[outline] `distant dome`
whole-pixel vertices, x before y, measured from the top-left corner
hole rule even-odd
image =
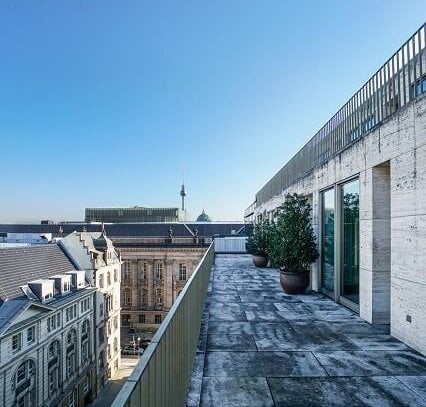
[[[204,208],[202,212],[198,217],[197,216],[196,222],[211,222],[211,218],[205,213]]]

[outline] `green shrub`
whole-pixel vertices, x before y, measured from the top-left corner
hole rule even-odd
[[[272,264],[293,272],[307,272],[310,268],[310,264],[314,262],[318,258],[318,254],[315,237],[311,223],[311,206],[305,197],[297,194],[288,194],[283,205],[280,209],[277,222],[271,233],[270,240],[270,249],[268,250]]]
[[[246,244],[246,248],[247,252],[253,255],[258,256],[268,257],[269,253],[270,246],[271,230],[271,226],[270,221],[267,220],[263,221],[259,221],[254,225],[252,230],[249,234]]]

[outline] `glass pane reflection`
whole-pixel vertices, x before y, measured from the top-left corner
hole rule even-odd
[[[359,304],[359,181],[355,180],[343,185],[342,190],[343,195],[342,200],[343,231],[342,235],[343,241],[343,265],[342,288],[342,295],[355,303]]]
[[[328,291],[334,292],[334,215],[335,211],[334,204],[334,189],[331,189],[322,193],[322,225],[321,270],[321,278],[322,288]]]

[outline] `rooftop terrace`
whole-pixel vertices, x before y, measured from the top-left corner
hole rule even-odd
[[[389,326],[372,326],[360,319],[356,314],[322,295],[312,293],[296,296],[285,295],[280,287],[278,270],[269,268],[255,269],[250,256],[234,254],[216,254],[212,268],[213,251],[211,246],[171,310],[133,373],[112,406],[158,406],[183,405],[188,381],[189,387],[186,399],[186,406],[370,406],[415,406],[426,405],[426,358],[389,335]]]
[[[426,405],[426,359],[388,334],[388,326],[370,326],[351,311],[321,295],[313,294],[294,296],[285,295],[279,283],[279,272],[274,269],[255,269],[251,262],[251,255],[217,255],[213,269],[196,359],[196,364],[187,401],[189,406],[310,406],[409,405],[415,406]]]

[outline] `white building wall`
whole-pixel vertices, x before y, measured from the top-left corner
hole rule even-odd
[[[360,316],[370,322],[387,322],[383,311],[386,307],[386,301],[390,300],[391,312],[391,334],[426,355],[426,150],[426,95],[405,106],[395,115],[350,147],[275,197],[255,208],[255,218],[262,214],[267,215],[282,204],[287,193],[295,192],[312,196],[314,230],[319,237],[319,191],[354,176],[359,176],[360,184],[360,235],[361,239],[360,256]],[[386,194],[386,190],[378,191],[376,186],[380,185],[377,167],[384,163],[390,164],[390,222],[378,209],[380,205],[380,193]],[[312,268],[312,288],[318,291],[319,287],[319,260]],[[381,257],[381,253],[388,251],[390,243],[390,255]],[[390,297],[386,294],[386,290],[390,290]],[[387,235],[389,229],[391,240]]]

